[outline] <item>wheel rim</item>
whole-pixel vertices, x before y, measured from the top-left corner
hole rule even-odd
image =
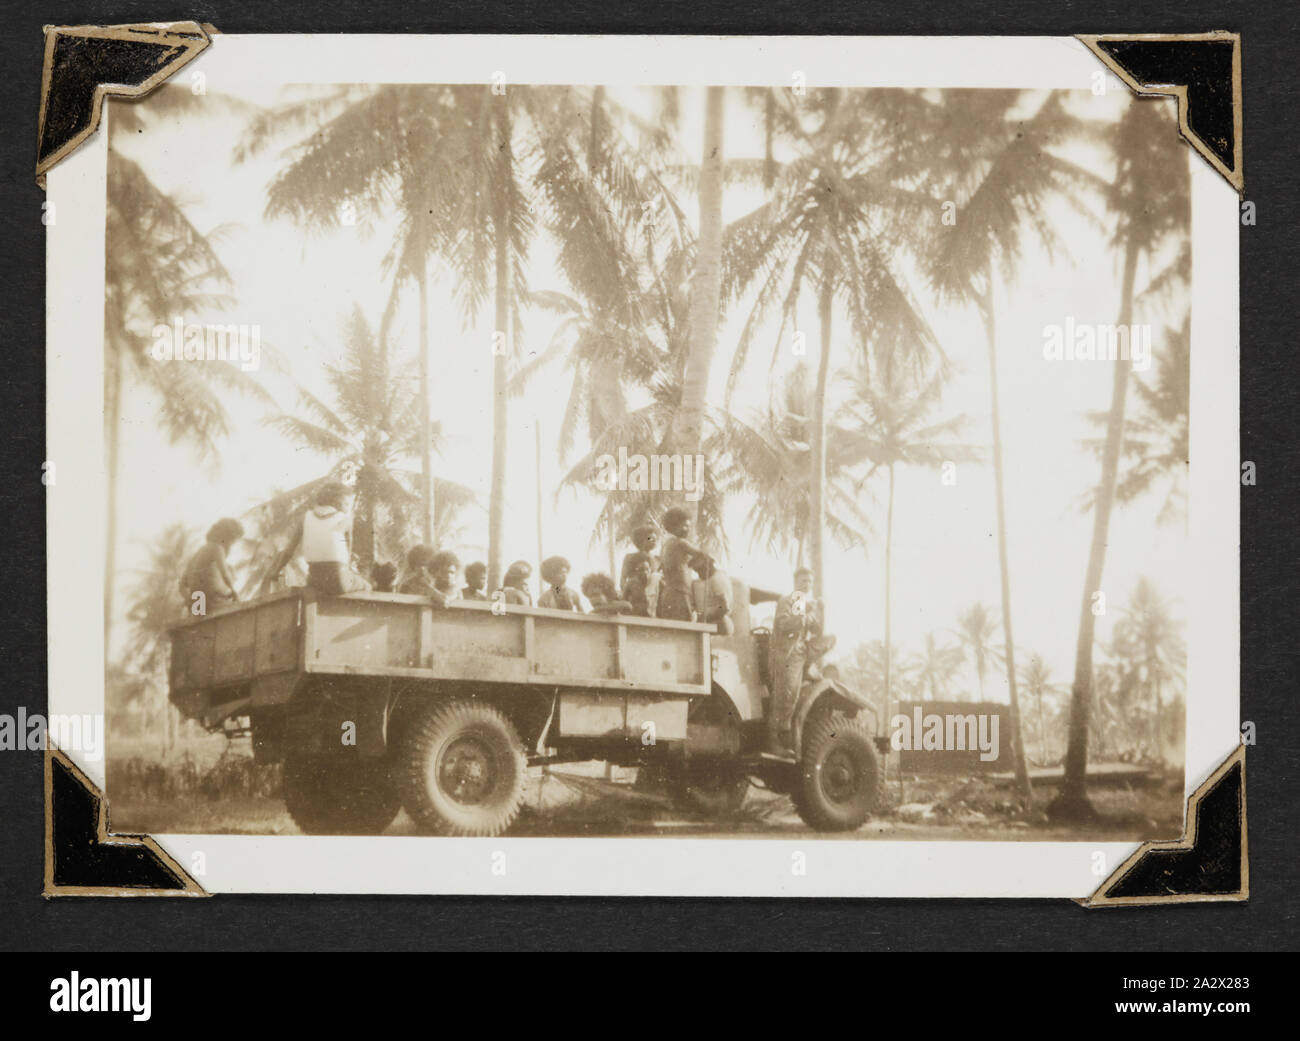
[[[462,805],[474,806],[482,804],[495,788],[497,777],[496,761],[489,746],[477,736],[465,735],[450,741],[439,757],[436,772],[437,786],[454,801]]]
[[[860,786],[859,772],[852,756],[845,749],[832,749],[824,759],[819,770],[821,789],[828,799],[835,803],[843,803],[851,801],[858,793]]]

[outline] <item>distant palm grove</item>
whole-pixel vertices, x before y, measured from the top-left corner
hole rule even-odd
[[[322,483],[343,479],[356,490],[352,547],[361,567],[399,559],[412,543],[444,546],[462,534],[467,509],[483,504],[489,591],[518,551],[504,545],[509,454],[537,452],[530,428],[511,423],[512,403],[540,378],[556,387],[554,451],[565,487],[595,490],[595,459],[620,452],[701,454],[708,462],[698,500],[670,490],[605,493],[584,537],[613,556],[637,526],[680,504],[695,512],[700,537],[742,573],[745,549],[811,567],[819,597],[836,552],[866,552],[883,562],[884,588],[863,591],[859,617],[829,620],[841,634],[840,675],[887,708],[903,700],[979,700],[1007,685],[1017,789],[1027,799],[1033,766],[1065,764],[1055,815],[1086,820],[1088,759],[1176,761],[1181,757],[1185,646],[1170,595],[1146,580],[1108,609],[1109,639],[1095,632],[1113,512],[1141,498],[1160,496],[1162,524],[1182,524],[1188,463],[1190,194],[1185,148],[1163,103],[1129,98],[1110,121],[1088,118],[1067,93],[1023,90],[645,89],[641,107],[604,88],[462,85],[349,85],[317,90],[270,107],[168,87],[139,105],[113,103],[108,188],[105,415],[110,491],[105,626],[120,612],[128,627],[108,672],[121,697],[145,712],[165,682],[165,628],[175,620],[177,569],[200,537],[182,524],[129,535],[151,539],[150,566],[117,582],[119,470],[133,465],[120,432],[124,388],[146,386],[161,435],[214,466],[238,396],[266,412],[262,434],[299,446],[313,476],[246,511],[239,565],[243,593],[256,595],[299,513]],[[1078,498],[1093,531],[1074,616],[1058,620],[1077,636],[1072,676],[1015,640],[1019,608],[1010,579],[998,358],[1004,303],[1030,249],[1070,252],[1050,214],[1074,213],[1108,243],[1118,287],[1116,326],[1145,321],[1158,330],[1148,372],[1116,359],[1111,393],[1089,417],[1096,437],[1077,446]],[[286,403],[237,366],[160,366],[149,358],[150,328],[160,317],[233,307],[235,280],[223,262],[220,230],[198,228],[183,196],[163,192],[124,146],[158,120],[218,109],[244,123],[235,166],[278,156],[278,171],[265,187],[264,216],[320,235],[374,215],[397,229],[378,272],[389,303],[376,314],[342,300],[334,356],[319,383]],[[975,604],[911,647],[894,640],[894,583],[913,580],[893,561],[896,509],[908,505],[898,474],[961,465],[992,475],[989,555],[1001,578],[997,602]],[[465,327],[492,331],[488,474],[476,487],[439,476],[448,429],[430,405],[446,331],[429,326],[434,281],[453,289]],[[944,399],[955,364],[986,380],[989,426],[951,408]],[[762,158],[728,158],[728,117],[742,109],[763,132]],[[545,313],[557,332],[527,357],[516,346],[526,317]],[[938,307],[969,315],[970,342],[944,342],[931,318]],[[736,388],[766,367],[772,374],[765,408],[740,408]],[[745,503],[745,532],[724,530],[728,502]],[[542,248],[556,259],[542,279],[528,261]],[[736,217],[736,200],[757,203]]]

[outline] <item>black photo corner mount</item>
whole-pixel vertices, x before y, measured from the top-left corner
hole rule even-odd
[[[105,95],[141,97],[149,93],[209,46],[214,29],[192,22],[107,26],[46,26],[38,132],[36,182],[44,188],[46,172],[88,138],[99,125]]]
[[[1082,35],[1077,37],[1132,90],[1140,95],[1176,97],[1180,135],[1240,193],[1244,190],[1241,60],[1240,34],[1218,31],[1198,34],[1138,34]]]
[[[1124,861],[1089,898],[1079,901],[1087,908],[1200,902],[1245,901],[1249,896],[1245,770],[1245,745],[1240,745],[1188,798],[1185,835],[1181,840],[1147,842]]]
[[[106,797],[63,752],[52,748],[45,752],[45,896],[208,896],[193,878],[149,836],[109,834]]]

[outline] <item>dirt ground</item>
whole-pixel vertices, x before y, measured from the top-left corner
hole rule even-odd
[[[877,813],[853,835],[863,839],[1008,841],[1120,841],[1180,837],[1183,829],[1182,777],[1173,773],[1142,785],[1110,783],[1089,793],[1104,821],[1082,830],[1051,825],[1043,810],[1055,793],[1054,786],[1039,784],[1028,812],[1016,807],[1012,789],[983,778],[904,778],[901,794],[896,774],[890,774],[880,794]],[[780,838],[815,835],[797,816],[788,798],[752,786],[741,810],[723,819],[707,819],[677,810],[666,797],[636,790],[633,769],[614,769],[608,779],[603,766],[573,765],[531,770],[525,808],[511,833],[518,836],[579,837],[646,836]],[[167,785],[141,783],[142,771],[109,771],[110,828],[118,833],[170,833],[299,834],[275,792],[273,783],[246,782]],[[404,810],[385,833],[392,835],[420,834]]]

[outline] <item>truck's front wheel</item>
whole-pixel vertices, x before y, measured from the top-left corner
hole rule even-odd
[[[792,796],[797,811],[805,823],[820,831],[844,831],[856,829],[867,820],[876,800],[879,771],[872,735],[861,721],[824,711],[811,716],[804,728],[797,780]]]
[[[400,808],[400,802],[389,773],[389,762],[385,759],[355,759],[341,755],[300,755],[289,755],[283,765],[283,795],[286,806],[296,825],[306,834],[343,834],[364,835],[379,834],[392,823]]]
[[[468,701],[430,702],[409,717],[399,743],[397,775],[403,804],[418,825],[437,834],[456,836],[494,836],[503,833],[514,821],[522,807],[527,766],[523,745],[513,725],[499,710],[489,705]]]

